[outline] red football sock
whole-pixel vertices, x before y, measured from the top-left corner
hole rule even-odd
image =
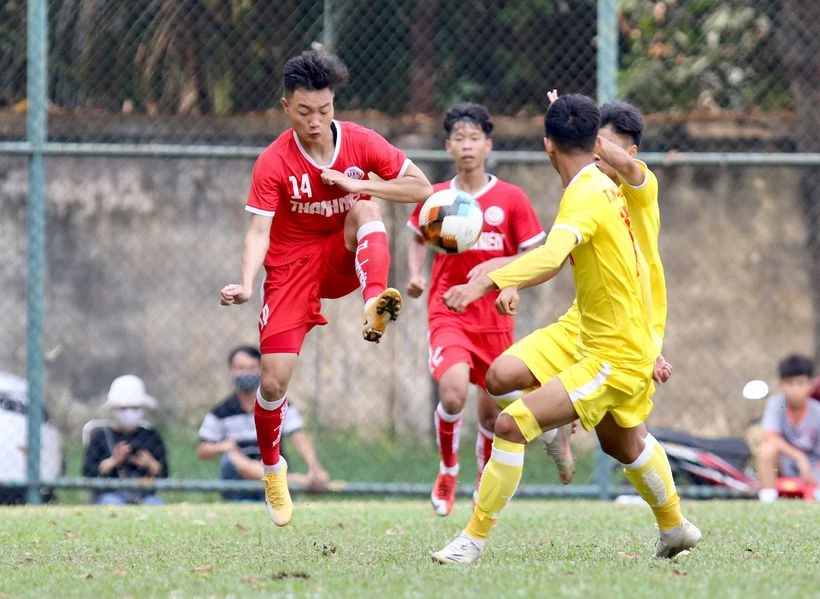
[[[445,412],[443,406],[439,403],[435,411],[434,420],[437,443],[440,451],[441,461],[441,467],[448,469],[458,468],[458,451],[462,418],[461,413],[455,414],[449,414]],[[453,471],[449,474],[455,474]]]
[[[363,298],[365,302],[376,297],[386,288],[390,261],[389,246],[384,223],[380,221],[369,221],[361,226],[357,232],[357,248],[355,254],[355,270],[360,282]]]
[[[268,402],[261,397],[261,393],[257,389],[257,399],[254,411],[254,419],[258,443],[260,450],[263,465],[274,466],[279,463],[280,455],[280,443],[282,435],[282,426],[287,410],[287,395],[273,402]]]
[[[478,477],[479,475],[479,478],[491,456],[492,451],[493,433],[483,428],[479,425],[477,433],[476,446],[476,456]]]

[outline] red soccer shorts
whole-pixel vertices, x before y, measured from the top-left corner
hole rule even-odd
[[[428,335],[428,365],[432,375],[437,383],[446,371],[456,363],[465,362],[470,365],[470,382],[485,389],[485,377],[490,364],[513,343],[513,331],[499,332],[479,332],[466,330],[461,326],[455,325],[435,326]]]
[[[354,264],[355,254],[345,247],[343,230],[305,246],[295,248],[292,260],[280,265],[265,267],[266,275],[263,287],[263,304],[259,319],[260,353],[299,353],[304,339],[313,326],[327,324],[327,320],[321,315],[321,298],[333,299],[345,296],[359,287]]]

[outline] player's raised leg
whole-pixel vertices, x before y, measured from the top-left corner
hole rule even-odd
[[[680,502],[666,453],[652,435],[647,433],[645,427],[641,425],[631,428],[622,428],[609,412],[595,428],[603,450],[623,465],[626,477],[652,509],[658,525],[659,537],[655,547],[655,557],[672,558],[695,547],[701,538],[701,533],[696,527],[684,518],[681,512]]]
[[[463,532],[456,539],[432,556],[433,560],[440,563],[456,563],[469,564],[475,562],[482,554],[485,542],[500,513],[515,493],[523,470],[525,445],[539,436],[543,429],[557,428],[578,418],[569,396],[559,379],[555,378],[544,386],[516,401],[502,411],[496,420],[492,453],[481,479],[478,500],[469,523]]]
[[[297,356],[295,353],[266,353],[261,357],[262,377],[255,407],[254,418],[258,442],[263,464],[266,502],[267,511],[273,522],[279,527],[290,523],[293,507],[287,484],[287,463],[280,455],[280,446],[282,434],[282,426],[287,409],[287,386],[292,374]]]
[[[529,390],[539,387],[542,380],[547,381],[572,364],[572,354],[558,343],[557,336],[564,335],[564,331],[554,324],[544,329],[537,330],[512,346],[494,361],[488,373],[488,388],[502,408],[523,395]],[[569,484],[574,476],[575,462],[569,443],[572,424],[557,429],[547,430],[540,436],[547,455],[555,462],[561,483]]]
[[[466,362],[453,363],[438,379],[439,402],[434,412],[434,422],[437,444],[440,454],[439,472],[431,493],[431,501],[434,511],[440,516],[446,516],[450,514],[454,503],[459,471],[458,456],[463,409],[466,401],[469,383],[470,365]]]
[[[355,269],[360,282],[365,307],[364,312],[363,335],[365,340],[378,343],[389,323],[397,319],[402,306],[401,294],[395,289],[387,287],[387,280],[390,263],[390,255],[386,229],[381,217],[379,206],[373,201],[359,201],[353,206],[345,220],[345,246],[355,254]]]

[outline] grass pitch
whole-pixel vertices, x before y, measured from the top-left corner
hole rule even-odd
[[[340,597],[652,597],[696,598],[711,597],[820,597],[820,505],[793,501],[764,506],[754,502],[685,502],[686,513],[705,533],[700,548],[678,563],[650,559],[654,538],[651,512],[644,506],[584,501],[514,501],[504,514],[480,563],[469,568],[434,565],[428,555],[450,540],[468,520],[469,500],[461,498],[449,519],[434,516],[425,500],[346,500],[298,501],[293,523],[278,530],[269,521],[262,504],[178,504],[165,507],[110,508],[77,506],[3,508],[0,512],[0,597],[260,597],[283,596]]]

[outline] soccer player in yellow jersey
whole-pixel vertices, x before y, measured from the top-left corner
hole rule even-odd
[[[665,382],[671,374],[671,366],[661,355],[667,309],[665,277],[658,247],[660,220],[657,179],[644,163],[636,159],[645,123],[637,108],[628,103],[610,102],[601,106],[600,145],[595,157],[596,166],[618,185],[625,198],[634,236],[648,264],[651,295],[650,322],[656,357],[653,378],[658,383]],[[493,364],[487,375],[487,389],[503,407],[527,392],[547,382],[572,363],[579,331],[579,316],[577,303],[573,303],[569,310],[553,324],[533,332],[510,347]],[[563,483],[568,483],[574,473],[574,462],[568,442],[567,426],[557,430],[547,431],[541,436],[548,454],[555,460]],[[558,98],[557,91],[548,92],[548,98],[552,103]],[[642,425],[641,436],[646,438],[647,430]]]
[[[547,281],[557,274],[568,258],[573,267],[580,329],[573,359],[554,378],[506,407],[496,420],[492,456],[482,476],[477,503],[467,528],[454,540],[432,556],[435,562],[473,564],[482,554],[487,536],[520,482],[526,444],[545,432],[579,419],[586,430],[595,429],[603,450],[623,464],[628,480],[651,507],[661,531],[654,555],[669,558],[694,547],[701,538],[700,530],[683,518],[667,457],[661,446],[642,436],[642,425],[652,409],[653,369],[656,354],[648,315],[649,291],[641,277],[649,277],[645,261],[632,235],[627,207],[619,187],[594,164],[602,145],[599,136],[600,111],[592,99],[575,94],[558,98],[548,109],[545,119],[545,149],[565,188],[555,221],[545,244],[502,268],[447,291],[443,300],[456,313],[492,289],[501,289],[496,304],[501,313],[515,314],[519,300],[518,289]]]

